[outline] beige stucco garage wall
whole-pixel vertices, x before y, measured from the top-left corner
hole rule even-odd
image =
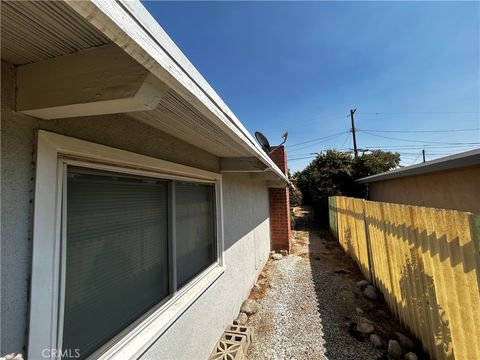
[[[469,168],[460,168],[448,171],[405,177],[383,181],[369,183],[370,199],[376,201],[422,206],[480,213],[480,167],[471,167]]]
[[[12,352],[25,352],[28,327],[28,305],[32,252],[32,236],[36,130],[42,129],[190,166],[215,172],[219,172],[219,158],[169,135],[122,115],[44,121],[14,112],[14,67],[2,61],[1,184],[1,344],[0,355]],[[232,322],[268,256],[270,247],[270,235],[268,191],[265,181],[252,180],[249,174],[228,174],[223,177],[223,197],[225,258],[226,270],[144,354],[144,359],[206,359],[225,327]]]

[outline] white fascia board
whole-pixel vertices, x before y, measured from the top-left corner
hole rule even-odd
[[[165,32],[139,1],[125,0],[114,1],[94,0],[87,1],[65,0],[68,5],[135,59],[157,77],[182,96],[193,106],[235,141],[240,146],[259,159],[284,181],[288,182],[287,178],[271,159],[265,154],[242,124]]]

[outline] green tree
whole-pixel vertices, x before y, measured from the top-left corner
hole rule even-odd
[[[400,154],[392,152],[379,150],[374,150],[359,157],[357,162],[358,166],[357,173],[355,174],[357,178],[368,176],[380,173],[399,167],[400,161]]]
[[[400,154],[385,151],[377,150],[365,154],[355,159],[351,153],[334,150],[326,150],[318,155],[303,171],[297,172],[293,175],[297,185],[303,196],[303,204],[313,206],[315,210],[317,217],[321,224],[325,226],[328,219],[328,196],[341,195],[366,198],[367,194],[365,186],[357,184],[353,180],[363,177],[390,170],[399,167],[400,159]]]
[[[302,192],[299,190],[297,185],[295,179],[292,178],[290,179],[292,184],[289,188],[289,194],[290,206],[291,208],[299,206],[303,205],[302,204]]]

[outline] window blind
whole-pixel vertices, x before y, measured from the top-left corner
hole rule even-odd
[[[196,183],[176,182],[175,188],[176,210],[175,223],[176,221],[176,245],[177,267],[177,287],[179,288],[184,285],[196,275],[203,270],[216,261],[216,245],[214,210],[214,186]]]
[[[69,167],[67,179],[66,271],[63,339],[63,349],[80,349],[81,359],[85,358],[168,295],[169,291],[168,278],[168,189],[167,182],[154,179],[143,179],[105,173],[85,173],[78,169]]]

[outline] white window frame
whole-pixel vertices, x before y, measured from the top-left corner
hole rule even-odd
[[[67,165],[172,180],[213,183],[215,187],[217,261],[199,274],[186,285],[168,297],[141,317],[93,354],[88,359],[114,360],[136,359],[214,282],[225,272],[223,224],[222,178],[221,174],[187,166],[50,132],[38,130],[33,235],[33,246],[28,353],[30,359],[40,358],[58,360],[61,347],[61,334],[63,319],[63,300],[65,258],[62,254],[66,247],[62,245],[65,221],[62,217],[66,190],[65,177]]]

